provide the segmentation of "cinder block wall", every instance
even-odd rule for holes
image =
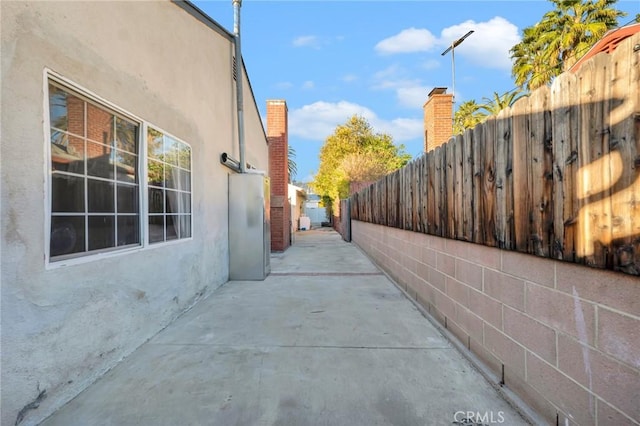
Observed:
[[[589,426],[640,424],[640,280],[635,277],[439,237],[357,221],[352,221],[352,239],[434,317],[450,331],[500,377],[503,367],[505,385],[516,393],[551,424]]]

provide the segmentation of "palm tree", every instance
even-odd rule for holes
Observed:
[[[512,76],[514,77],[516,85],[520,87],[525,87],[529,90],[533,90],[546,84],[552,80],[552,78],[560,73],[559,66],[551,67],[545,57],[545,52],[542,45],[542,28],[539,24],[524,29],[522,41],[510,49],[511,57],[514,61],[512,69]]]
[[[511,106],[519,99],[524,95],[519,89],[514,91],[510,91],[500,95],[495,91],[492,98],[488,98],[484,97],[485,103],[479,106],[480,110],[481,109],[485,111],[481,112],[482,116],[498,115],[501,110]]]
[[[480,111],[481,106],[476,103],[475,100],[462,102],[454,115],[454,134],[462,134],[467,129],[472,128],[482,121],[484,117]]]
[[[539,23],[524,30],[522,41],[514,46],[510,51],[513,61],[512,74],[519,86],[525,86],[531,90],[548,83],[556,76],[562,72],[567,70],[597,42],[608,30],[616,27],[618,18],[627,14],[612,7],[618,0],[549,0],[555,5],[555,9],[547,12]]]
[[[297,173],[297,165],[295,161],[296,153],[295,149],[289,145],[288,150],[288,165],[289,183],[293,182],[294,179]]]

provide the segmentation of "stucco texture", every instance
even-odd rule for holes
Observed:
[[[204,24],[182,8],[170,2],[0,2],[2,47],[1,128],[1,216],[2,220],[1,307],[2,342],[1,351],[1,424],[14,424],[21,413],[23,424],[37,424],[200,299],[228,280],[228,169],[218,163],[221,152],[237,153],[235,90],[232,74],[233,37]],[[64,266],[48,265],[45,255],[48,175],[46,101],[46,74],[48,70],[191,145],[192,151],[192,239],[87,258],[87,262]],[[269,168],[266,139],[248,80],[244,80],[244,90],[248,161],[262,170]]]

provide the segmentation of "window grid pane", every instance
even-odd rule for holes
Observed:
[[[71,90],[50,82],[49,87],[49,101],[51,136],[51,209],[50,258],[75,257],[89,254],[93,251],[109,249],[125,245],[140,244],[139,219],[140,210],[138,201],[139,187],[137,154],[139,125],[116,115],[107,108],[86,100],[80,95],[75,95]]]
[[[192,237],[191,146],[151,127],[147,127],[146,144],[140,144],[140,125],[113,111],[92,99],[56,82],[49,82],[49,95],[51,156],[50,160],[51,192],[51,220],[49,256],[52,261],[72,257],[84,256],[98,250],[110,250],[144,244],[141,239],[140,182],[140,149],[145,149],[147,154],[148,209],[147,214],[148,238],[149,244]]]
[[[147,133],[147,151],[148,157],[147,164],[149,184],[148,196],[149,232],[149,243],[155,243],[177,239],[191,238],[191,149],[188,145],[157,130],[149,127]]]

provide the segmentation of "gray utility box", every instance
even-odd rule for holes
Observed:
[[[244,173],[229,175],[229,280],[264,280],[270,272],[270,193],[269,178],[261,173]]]

